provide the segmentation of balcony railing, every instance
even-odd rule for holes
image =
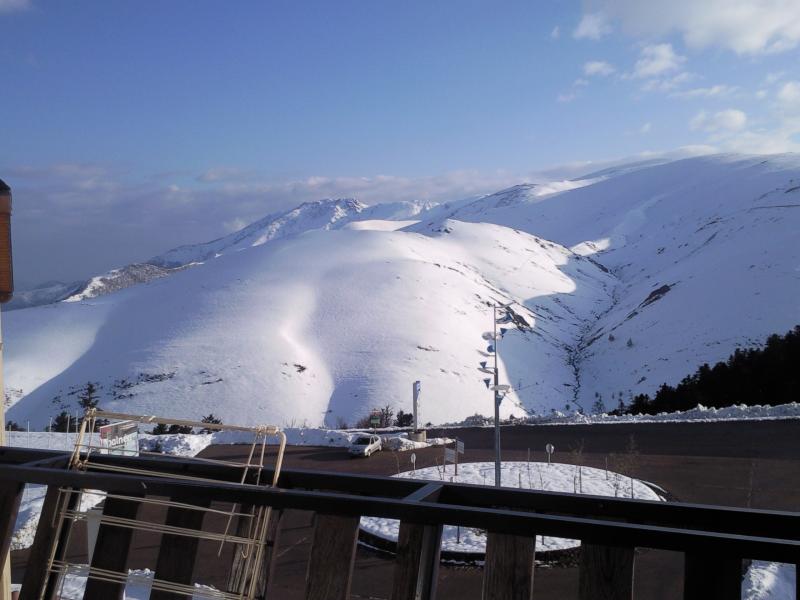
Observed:
[[[579,570],[580,599],[632,599],[635,548],[651,548],[682,552],[685,556],[684,598],[694,600],[741,599],[743,561],[754,559],[797,564],[800,560],[800,514],[796,513],[602,497],[299,470],[282,469],[276,488],[238,484],[240,472],[225,465],[168,457],[93,456],[94,463],[151,470],[167,476],[145,477],[112,471],[68,471],[69,455],[63,452],[0,448],[0,552],[8,549],[24,483],[48,485],[41,518],[27,564],[20,599],[37,600],[55,598],[57,574],[52,565],[63,559],[65,534],[71,519],[63,520],[59,529],[57,515],[69,490],[101,490],[119,498],[159,497],[187,507],[167,517],[167,526],[185,525],[190,506],[208,507],[212,503],[250,507],[270,507],[276,516],[271,522],[259,589],[266,590],[279,544],[278,532],[282,510],[294,509],[315,512],[314,531],[308,563],[305,599],[349,600],[361,516],[400,519],[392,595],[393,600],[431,599],[435,596],[443,524],[483,529],[488,532],[483,579],[483,599],[533,599],[536,535],[581,539]],[[125,571],[131,532],[114,524],[111,518],[101,524],[91,564],[97,573]],[[195,568],[196,553],[177,535],[162,535],[156,576],[167,581],[188,582]],[[122,597],[125,581],[87,587],[84,598],[98,600]],[[134,502],[106,500],[103,516],[129,519],[137,509]],[[186,597],[172,592],[159,592],[158,598]],[[212,479],[215,483],[193,481],[185,476]],[[260,477],[269,481],[271,470],[265,468]]]

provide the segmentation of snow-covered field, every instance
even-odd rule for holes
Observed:
[[[753,156],[719,155],[617,168],[575,181],[520,185],[491,195],[433,206],[416,203],[364,205],[354,199],[313,202],[267,217],[225,238],[169,251],[150,261],[159,268],[188,267],[155,279],[140,267],[134,276],[94,278],[91,289],[68,302],[12,311],[5,321],[7,353],[6,381],[15,401],[8,418],[39,427],[60,410],[75,410],[77,391],[90,380],[101,384],[101,407],[129,412],[199,417],[212,412],[229,422],[334,427],[351,424],[379,405],[410,410],[412,381],[423,381],[422,422],[454,422],[474,413],[491,413],[492,401],[476,363],[487,358],[482,334],[493,326],[488,301],[510,302],[531,329],[511,331],[500,343],[501,379],[514,387],[503,404],[503,416],[592,410],[598,400],[609,410],[639,393],[652,393],[664,382],[675,383],[704,363],[725,359],[737,347],[755,345],[796,325],[800,308],[800,155]]]
[[[627,497],[657,501],[662,499],[652,488],[642,482],[611,471],[589,467],[580,467],[560,463],[518,462],[503,462],[501,483],[504,487],[608,496]],[[453,466],[424,468],[400,473],[395,477],[486,485],[492,485],[494,480],[494,463],[484,462],[459,464],[457,477]],[[484,531],[447,525],[443,528],[442,548],[445,552],[485,553],[486,536]],[[388,540],[396,541],[399,530],[399,521],[393,519],[373,517],[363,517],[360,524],[365,531]],[[567,549],[578,546],[580,541],[560,538],[537,536],[536,543],[537,552]]]

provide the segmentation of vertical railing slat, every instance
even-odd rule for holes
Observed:
[[[487,536],[486,553],[483,581],[483,600],[528,600],[532,599],[535,555],[535,537],[501,534],[489,532]]]
[[[579,575],[579,600],[631,600],[633,596],[634,566],[634,548],[604,546],[592,544],[582,544],[581,549]]]
[[[22,483],[5,482],[0,490],[0,561],[3,561],[7,555],[9,549],[18,512],[25,485]]]
[[[159,580],[182,584],[191,584],[197,553],[199,539],[182,535],[164,534],[161,538],[155,573],[155,578]],[[166,525],[196,530],[201,530],[205,513],[200,510],[195,510],[173,506],[169,506],[165,521]],[[150,600],[185,600],[186,595],[160,590],[153,590],[150,595]],[[199,507],[206,508],[210,505],[209,501],[192,503]]]
[[[101,522],[90,567],[123,573],[127,572],[127,561],[134,529],[126,527],[113,526]],[[90,576],[87,581],[83,600],[120,600],[123,596],[125,584],[99,580]],[[135,519],[140,506],[139,502],[110,497],[104,500],[103,517],[117,517],[129,519]]]
[[[684,600],[741,600],[742,571],[742,560],[723,557],[710,556],[706,554],[686,553],[685,558],[684,583]]]
[[[57,560],[62,558],[66,549],[66,542],[72,522],[67,518],[59,531],[60,511],[65,508],[72,509],[76,505],[79,495],[76,489],[75,493],[60,492],[58,486],[48,486],[44,500],[32,547],[29,553],[20,594],[20,600],[37,600],[41,599],[49,600],[53,596],[58,576],[47,571],[51,552],[55,551],[54,558]]]
[[[306,580],[306,600],[349,600],[352,574],[355,557],[359,523],[359,517],[316,513],[315,524]]]
[[[429,525],[401,522],[398,537],[396,559],[393,580],[392,600],[431,600],[435,598],[441,547],[442,525]]]
[[[276,553],[279,542],[281,522],[284,512],[280,510],[270,510],[269,521],[267,526],[266,545],[261,564],[258,568],[258,575],[259,579],[256,589],[256,597],[264,597],[267,593],[267,588],[273,577]],[[242,548],[235,546],[228,577],[227,589],[232,590],[247,589],[242,586],[249,586],[250,581],[245,579],[245,572],[247,561],[242,552]],[[238,517],[235,532],[236,536],[245,537],[251,535],[250,529],[252,519],[244,517]],[[245,505],[238,508],[238,511],[248,515],[254,508],[250,505]]]

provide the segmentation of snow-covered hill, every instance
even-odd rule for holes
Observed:
[[[612,278],[595,265],[560,246],[505,227],[447,221],[444,231],[425,234],[372,230],[314,231],[236,252],[165,278],[87,301],[13,311],[5,323],[9,343],[6,364],[7,380],[27,395],[10,409],[10,419],[40,425],[63,407],[74,411],[78,388],[91,380],[101,384],[101,406],[113,410],[197,416],[212,412],[228,421],[325,424],[351,423],[374,407],[389,404],[409,410],[412,381],[423,380],[423,419],[438,423],[491,409],[491,397],[477,368],[488,344],[480,336],[493,325],[488,301],[516,301],[515,312],[534,328],[511,332],[502,341],[503,375],[521,389],[504,403],[503,413],[522,415],[518,402],[542,412],[571,402],[573,374],[568,362],[568,349],[581,322],[607,307]]]
[[[353,421],[374,407],[390,404],[408,411],[411,381],[423,380],[424,421],[454,422],[476,412],[490,415],[493,405],[477,368],[486,346],[480,335],[492,326],[487,301],[515,301],[514,309],[532,328],[510,333],[500,344],[504,379],[516,389],[503,404],[503,413],[547,412],[580,406],[589,411],[599,395],[608,409],[640,392],[652,393],[663,382],[675,383],[703,363],[725,359],[737,346],[758,344],[769,334],[787,332],[800,318],[800,155],[767,157],[713,156],[609,170],[580,181],[520,185],[491,195],[432,207],[414,204],[365,206],[353,200],[321,201],[263,219],[234,234],[209,243],[179,248],[154,259],[154,269],[204,263],[109,295],[12,312],[7,318],[7,384],[22,393],[9,418],[42,423],[63,407],[74,408],[77,388],[90,380],[101,383],[105,408],[198,417],[211,411],[229,420],[336,425]]]

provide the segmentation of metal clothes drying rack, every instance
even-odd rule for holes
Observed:
[[[112,527],[219,542],[218,557],[226,544],[234,544],[239,565],[233,588],[226,591],[160,579],[155,572],[149,589],[190,597],[236,600],[253,600],[257,597],[260,572],[263,562],[271,513],[270,506],[243,507],[235,504],[229,511],[156,497],[122,495],[106,493],[104,498],[138,504],[133,518],[102,514],[99,518],[99,526]],[[254,434],[246,462],[195,457],[181,458],[242,470],[237,484],[244,487],[257,486],[276,487],[280,473],[286,444],[286,435],[278,427],[266,425],[247,427],[160,417],[108,412],[90,408],[83,418],[67,469],[82,471],[102,471],[161,478],[216,483],[220,480],[105,463],[93,459],[96,455],[108,451],[107,447],[99,445],[95,431],[99,421],[132,421],[140,425],[165,424],[208,430],[241,432]],[[128,581],[129,573],[69,562],[63,558],[69,545],[72,522],[89,520],[88,510],[82,510],[82,489],[60,488],[58,506],[53,516],[53,525],[60,532],[54,538],[48,561],[48,571],[58,577],[58,598],[68,574],[79,575],[94,580],[123,585]],[[227,516],[224,530],[215,532],[192,528],[147,521],[139,517],[140,508],[145,505]],[[278,448],[271,481],[261,482],[267,443],[270,437],[278,437]],[[234,518],[245,520],[246,525],[234,534],[230,531]],[[161,452],[139,451],[138,454],[164,456]]]

